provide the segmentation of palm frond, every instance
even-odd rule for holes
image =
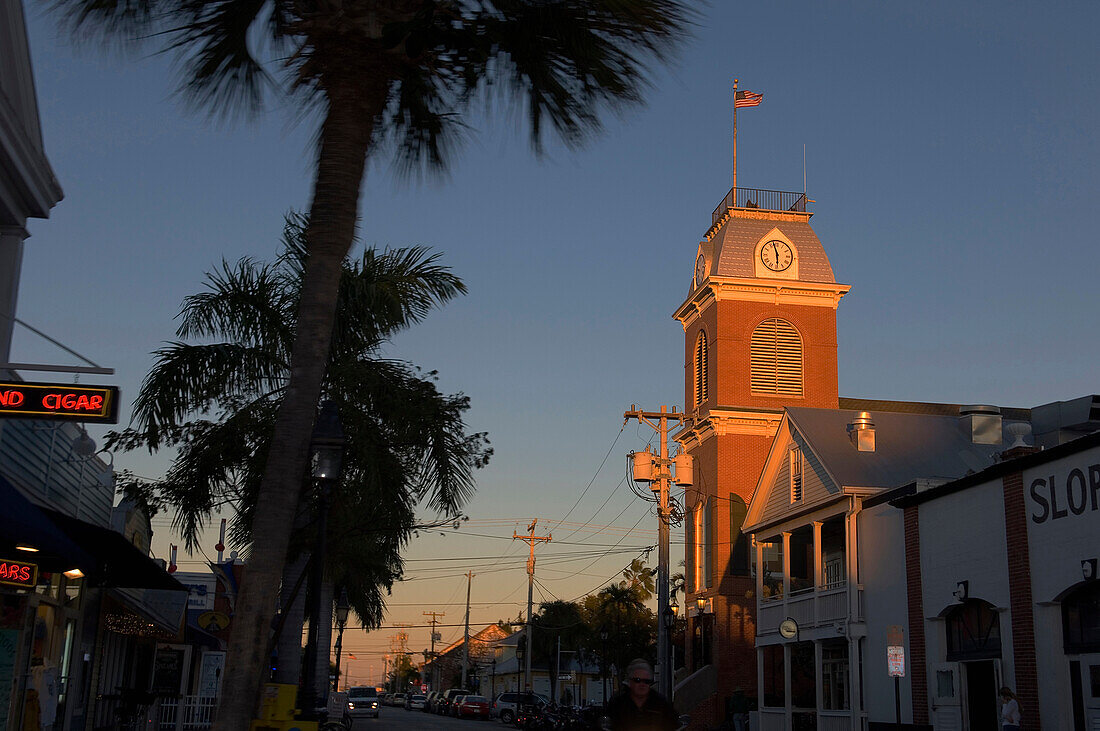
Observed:
[[[190,414],[207,412],[229,396],[265,397],[280,390],[284,386],[285,368],[281,362],[273,362],[268,351],[227,343],[196,345],[174,342],[154,352],[156,361],[144,380],[134,404],[132,420],[150,439],[149,447],[154,450],[160,443],[155,435],[164,429],[178,424]]]

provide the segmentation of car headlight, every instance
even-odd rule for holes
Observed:
[[[377,708],[378,707],[378,703],[376,701],[371,703],[371,707],[373,708]]]
[[[349,709],[353,709],[355,708],[355,704],[354,703],[349,701],[348,703],[348,707]]]

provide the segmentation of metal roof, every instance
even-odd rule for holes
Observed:
[[[720,227],[711,240],[714,253],[711,274],[721,277],[750,278],[756,277],[754,260],[755,246],[773,229],[778,228],[796,248],[798,253],[799,281],[835,283],[834,274],[823,246],[810,226],[806,222],[775,219],[731,217]]]
[[[805,441],[807,446],[819,459],[839,486],[891,488],[920,479],[955,479],[986,469],[995,463],[998,454],[1006,449],[1006,444],[989,445],[972,443],[969,427],[957,416],[895,412],[870,412],[875,427],[875,452],[859,452],[849,439],[847,425],[853,422],[860,411],[790,407],[786,410],[793,428]]]

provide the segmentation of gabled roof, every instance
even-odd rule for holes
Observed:
[[[795,442],[806,456],[805,497],[796,510],[807,511],[835,502],[848,489],[887,490],[919,480],[945,482],[983,471],[994,464],[1006,445],[973,444],[968,425],[956,415],[894,411],[870,411],[875,431],[875,451],[858,451],[849,438],[848,426],[860,412],[848,409],[824,409],[789,407],[785,412],[756,487],[746,520],[746,530],[752,530],[775,524],[783,512],[791,517],[789,498],[782,500],[775,496],[785,472],[788,448]]]

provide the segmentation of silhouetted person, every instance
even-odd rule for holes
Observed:
[[[658,693],[652,690],[653,672],[649,663],[641,659],[636,659],[626,668],[626,680],[627,688],[612,698],[608,705],[608,715],[610,719],[612,731],[676,731],[680,724],[676,711],[671,703]]]

